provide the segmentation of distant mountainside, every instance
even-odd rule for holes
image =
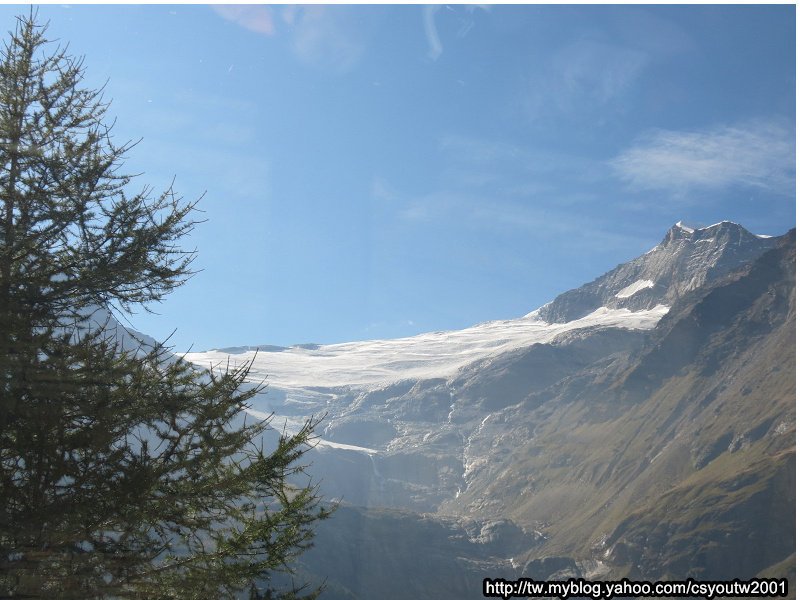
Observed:
[[[329,583],[326,598],[480,598],[482,577],[533,577],[746,579],[760,573],[794,579],[795,431],[795,231],[776,238],[752,235],[738,224],[724,222],[701,229],[675,224],[656,248],[519,319],[486,323],[461,331],[426,334],[412,338],[262,351],[247,347],[188,355],[197,364],[254,359],[253,380],[269,375],[270,390],[254,401],[254,414],[276,413],[276,424],[295,427],[309,414],[327,413],[318,447],[309,455],[323,494],[343,500],[339,514],[320,525],[316,547],[301,557],[301,575]]]
[[[525,528],[540,528],[548,537],[547,543],[527,554],[523,560],[552,555],[595,559],[616,576],[713,579],[748,578],[785,560],[794,552],[795,466],[795,244],[793,233],[777,241],[777,247],[721,280],[698,288],[680,299],[639,348],[593,364],[489,417],[483,426],[482,451],[501,460],[488,459],[467,490],[444,506],[447,512],[493,516],[498,509]],[[529,435],[513,435],[522,427]]]

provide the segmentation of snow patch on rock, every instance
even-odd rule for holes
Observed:
[[[627,298],[642,290],[654,287],[654,282],[651,280],[642,280],[640,279],[624,288],[615,294],[615,298]]]

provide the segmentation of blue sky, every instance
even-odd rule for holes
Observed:
[[[50,36],[68,42],[72,53],[85,56],[88,87],[106,86],[118,140],[143,138],[127,160],[128,171],[143,173],[138,183],[174,187],[188,199],[202,196],[203,222],[185,245],[198,248],[197,275],[150,314],[131,316],[133,326],[160,339],[170,334],[177,350],[256,344],[321,343],[411,335],[425,331],[461,328],[486,320],[517,317],[653,247],[676,220],[710,224],[725,219],[738,221],[755,233],[782,234],[795,224],[795,6],[748,6],[328,6],[75,6],[41,6],[39,16],[50,21]],[[0,6],[5,31],[24,7]]]

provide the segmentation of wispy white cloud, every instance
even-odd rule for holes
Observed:
[[[425,195],[410,197],[397,215],[405,223],[412,227],[439,229],[445,224],[460,229],[465,236],[475,233],[505,236],[520,235],[552,240],[572,239],[571,250],[576,252],[597,251],[605,252],[612,248],[624,248],[638,240],[644,247],[650,241],[645,235],[620,226],[612,220],[605,220],[586,210],[577,210],[574,202],[567,198],[556,202],[526,202],[519,198],[498,198],[490,195],[472,194],[462,191],[439,190]]]
[[[354,20],[350,18],[350,10],[346,7],[335,7],[320,5],[305,6],[291,5],[283,10],[283,19],[291,33],[292,50],[300,61],[312,66],[319,67],[341,74],[351,71],[358,63],[366,49],[364,25],[366,21],[359,19]]]
[[[571,98],[588,98],[604,104],[626,90],[643,69],[647,61],[647,55],[638,50],[605,43],[587,41],[579,41],[567,47],[557,54],[554,63],[555,70],[560,74],[559,91]]]
[[[602,161],[583,156],[565,154],[526,147],[504,141],[459,135],[449,135],[441,137],[439,147],[442,163],[437,180],[427,191],[411,193],[399,189],[381,177],[372,181],[372,193],[398,222],[410,227],[433,231],[443,227],[456,227],[465,232],[506,236],[533,235],[546,238],[568,235],[575,237],[582,248],[606,248],[622,244],[626,237],[630,240],[631,232],[605,220],[600,207],[608,205],[609,198],[598,190],[608,178],[607,165]]]
[[[389,203],[393,202],[398,199],[399,195],[390,185],[385,178],[378,176],[374,176],[371,185],[371,194],[372,198],[380,202]]]
[[[272,12],[270,6],[258,5],[241,5],[223,4],[221,5],[213,5],[212,8],[215,12],[224,18],[254,32],[267,35],[273,35],[275,31]]]
[[[774,120],[755,120],[748,122],[695,131],[654,130],[643,136],[631,147],[612,160],[611,164],[618,176],[635,188],[669,190],[680,193],[695,188],[719,189],[739,185],[761,188],[779,193],[794,194],[795,168],[794,128]]]
[[[565,114],[573,116],[577,113],[607,108],[610,104],[619,102],[630,89],[649,63],[649,54],[639,49],[603,42],[588,40],[578,40],[556,51],[551,59],[543,64],[537,63],[532,70],[529,87],[522,99],[524,111],[530,119],[546,118],[554,114]]]
[[[290,5],[279,11],[275,7],[262,5],[213,5],[212,9],[221,17],[255,33],[286,39],[295,57],[304,64],[340,74],[348,72],[357,65],[365,50],[372,16],[380,12],[376,9],[366,12],[360,10],[358,18],[354,18],[352,7],[338,6],[312,5],[308,6]]]
[[[479,9],[487,13],[491,12],[491,7],[486,5],[469,5],[461,7],[445,6],[446,11],[442,13],[442,18],[455,27],[455,37],[464,39],[476,25],[474,15],[475,11]],[[444,49],[437,25],[436,19],[442,5],[427,5],[422,7],[423,27],[428,47],[428,58],[435,62],[441,55]]]
[[[429,5],[423,7],[423,19],[424,29],[429,48],[428,55],[431,60],[437,60],[441,54],[443,49],[436,26],[435,20],[435,16],[441,7],[437,5]]]
[[[569,182],[569,187],[576,192],[581,185],[592,184],[599,179],[607,176],[604,165],[596,160],[579,155],[527,147],[503,141],[458,135],[445,135],[440,140],[440,151],[446,163],[443,173],[446,185],[473,188],[483,187],[486,191],[521,190],[543,189],[557,183]]]

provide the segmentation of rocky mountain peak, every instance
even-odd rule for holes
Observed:
[[[681,220],[669,229],[659,245],[634,260],[620,265],[584,286],[560,295],[552,302],[529,315],[550,322],[565,322],[580,318],[600,308],[627,308],[631,310],[645,310],[660,305],[672,305],[677,298],[707,282],[712,281],[749,262],[775,246],[777,238],[754,235],[737,223],[726,221],[703,227],[690,225]]]
[[[666,245],[684,242],[696,242],[700,240],[715,241],[721,244],[732,243],[740,243],[744,240],[750,240],[754,238],[759,238],[740,225],[730,221],[725,220],[712,225],[706,226],[691,225],[684,221],[679,221],[669,229],[660,245]]]

